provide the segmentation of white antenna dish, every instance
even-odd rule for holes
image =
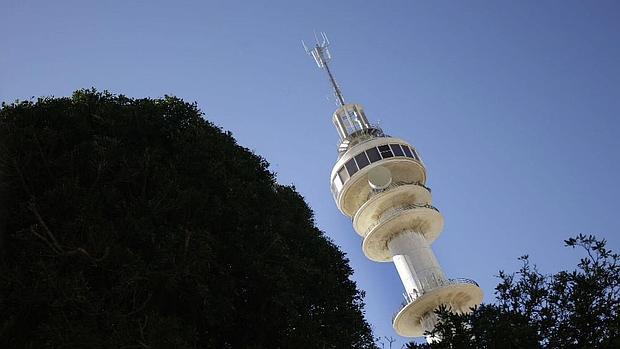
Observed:
[[[368,182],[371,188],[375,190],[382,190],[387,188],[392,182],[392,177],[391,172],[388,168],[381,166],[377,166],[373,168],[368,172]]]

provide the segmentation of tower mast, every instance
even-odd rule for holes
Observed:
[[[335,95],[341,107],[345,105],[344,97],[330,69],[328,64],[331,60],[331,55],[328,48],[330,43],[327,35],[323,32],[320,33],[322,40],[321,38],[320,42],[315,33],[315,46],[311,49],[308,48],[302,40],[302,44],[307,53],[313,57],[315,61],[319,68],[323,69],[324,68],[327,73]]]
[[[358,104],[346,103],[341,90],[329,66],[332,58],[329,48],[330,43],[326,33],[321,33],[321,40],[315,35],[316,45],[310,50],[302,40],[302,44],[307,53],[313,57],[318,67],[326,71],[334,92],[339,104],[339,108],[333,113],[333,122],[341,139],[341,143],[338,150],[341,155],[348,149],[356,143],[376,136],[383,135],[381,129],[377,126],[370,124],[367,119],[362,106]]]

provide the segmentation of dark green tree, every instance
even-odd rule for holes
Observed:
[[[429,345],[409,343],[408,348],[555,348],[620,348],[620,256],[607,248],[605,240],[599,240],[592,236],[579,235],[564,242],[571,248],[582,247],[586,256],[581,259],[574,271],[564,271],[551,275],[543,275],[529,261],[528,255],[521,257],[522,266],[518,272],[511,274],[499,272],[500,283],[496,288],[496,303],[479,306],[472,313],[463,315],[451,314],[447,308],[438,309],[440,320],[432,333],[443,340]]]
[[[352,271],[343,253],[315,226],[311,210],[294,188],[277,184],[265,160],[237,144],[231,135],[207,122],[195,105],[170,96],[160,99],[135,99],[84,89],[67,98],[47,98],[1,105],[0,122],[0,348],[375,348],[370,328],[363,316],[363,295],[350,278]]]

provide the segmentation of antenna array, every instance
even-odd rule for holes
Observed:
[[[315,32],[315,39],[316,43],[314,47],[311,49],[308,48],[302,40],[302,44],[306,52],[313,57],[318,67],[326,70],[331,84],[334,90],[334,93],[340,105],[344,107],[345,103],[344,98],[340,89],[333,75],[330,70],[328,63],[330,62],[332,58],[328,48],[330,44],[329,40],[327,36],[324,32],[320,32],[321,39],[318,38]]]

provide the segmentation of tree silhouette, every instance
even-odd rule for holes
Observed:
[[[48,98],[2,105],[0,112],[0,347],[10,348],[375,348],[370,328],[363,316],[363,294],[350,279],[352,271],[343,253],[314,226],[313,213],[293,187],[278,185],[265,160],[237,144],[232,136],[203,119],[197,107],[174,97],[135,99],[83,89],[66,98]]]
[[[528,256],[521,257],[522,266],[518,272],[509,275],[502,271],[498,274],[501,281],[496,288],[496,303],[482,305],[469,314],[452,314],[445,307],[438,310],[440,321],[432,333],[443,340],[430,344],[408,344],[408,348],[620,348],[620,272],[619,255],[607,249],[605,240],[599,240],[593,236],[578,235],[565,241],[566,246],[583,248],[586,256],[581,259],[574,271],[564,271],[551,275],[541,274],[530,262]]]

